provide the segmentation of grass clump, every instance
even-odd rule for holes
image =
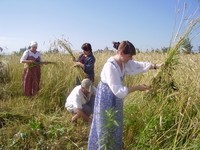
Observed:
[[[76,62],[77,59],[76,58],[72,49],[71,50],[70,44],[66,39],[62,38],[58,39],[57,39],[53,42],[52,47],[57,48],[55,49],[60,49],[62,51],[67,52],[70,56],[72,61],[75,62]],[[80,67],[76,67],[77,69],[77,77],[78,77],[81,82],[85,77],[86,76],[82,68]]]
[[[180,71],[179,67],[183,66],[188,61],[181,62],[180,60],[181,56],[184,60],[185,54],[181,51],[184,50],[185,40],[194,35],[193,31],[196,31],[200,26],[200,17],[195,18],[189,17],[192,19],[187,21],[187,25],[185,29],[180,29],[184,25],[180,25],[179,32],[175,35],[175,39],[173,39],[167,52],[167,56],[161,68],[158,72],[156,76],[150,81],[151,86],[151,90],[142,97],[143,104],[138,105],[137,109],[142,108],[142,119],[137,118],[137,112],[132,112],[133,119],[125,121],[125,133],[136,132],[132,138],[132,142],[129,146],[129,148],[148,149],[198,149],[200,145],[196,142],[199,141],[200,129],[197,124],[199,124],[199,95],[193,95],[198,92],[190,89],[192,87],[197,88],[194,82],[186,83],[180,82],[181,78],[185,78],[186,71],[182,75],[177,71]],[[140,125],[140,127],[137,132],[133,129]],[[128,109],[132,106],[127,106],[126,110],[128,114],[129,113]],[[126,142],[130,140],[125,137]]]
[[[167,53],[158,53],[154,52],[140,53],[136,56],[138,60],[145,60],[153,62],[163,62],[164,64],[160,70],[150,72],[132,77],[128,76],[125,80],[125,84],[130,85],[134,85],[140,83],[149,83],[152,87],[152,91],[147,93],[143,92],[135,92],[128,95],[125,100],[124,110],[124,134],[123,138],[124,146],[124,150],[149,149],[177,150],[184,149],[199,149],[200,145],[200,106],[199,102],[200,96],[200,81],[199,76],[200,64],[200,54],[185,54],[181,52],[186,38],[193,36],[195,35],[190,33],[195,29],[199,28],[199,20],[193,19],[189,23],[189,27],[184,30],[183,34],[178,33],[172,41]],[[42,59],[57,63],[54,65],[41,65],[42,73],[41,88],[37,96],[30,99],[23,96],[21,79],[22,75],[23,67],[19,62],[20,59],[18,55],[2,56],[0,60],[6,62],[4,73],[1,75],[3,83],[3,90],[0,91],[3,95],[0,100],[0,149],[60,149],[64,150],[73,149],[78,149],[83,150],[87,149],[87,142],[89,133],[90,125],[80,120],[75,124],[70,123],[71,115],[64,109],[64,105],[66,97],[75,86],[75,79],[79,71],[71,68],[74,62],[73,59],[77,57],[78,53],[76,53],[67,47],[69,43],[62,38],[61,41],[66,45],[59,47],[57,43],[55,44],[57,48],[62,49],[65,53],[49,53],[43,54]],[[105,62],[113,53],[108,52],[94,53],[97,59],[95,65],[95,85],[100,79],[100,72]],[[108,121],[107,128],[112,128],[112,125],[117,125],[114,118],[115,112],[108,112]],[[106,146],[110,146],[116,137],[111,137]],[[7,74],[9,78],[6,79]],[[151,81],[152,75],[154,77]]]

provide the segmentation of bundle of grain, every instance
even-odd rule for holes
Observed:
[[[70,46],[70,44],[66,39],[62,38],[63,39],[59,39],[55,40],[53,45],[57,48],[65,51],[68,52],[72,59],[72,61],[76,62],[74,61],[76,61],[75,55],[74,57],[73,51]],[[86,75],[85,74],[82,68],[78,67],[74,67],[77,69],[77,75],[76,75],[79,79],[80,81],[85,78]]]
[[[190,21],[189,20],[189,24],[182,34],[180,33],[175,35],[175,44],[171,43],[171,44],[167,52],[167,58],[164,63],[164,64],[158,73],[156,77],[152,79],[151,84],[152,89],[150,93],[148,93],[148,98],[152,99],[156,97],[157,100],[161,100],[165,97],[171,98],[170,97],[169,95],[174,95],[173,93],[178,90],[178,86],[176,83],[175,79],[173,78],[173,74],[176,69],[176,67],[179,62],[179,56],[180,52],[184,49],[185,42],[196,28],[199,28],[200,18],[197,18]],[[182,35],[181,37],[179,36],[178,38],[178,35]]]

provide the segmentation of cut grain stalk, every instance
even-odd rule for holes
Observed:
[[[41,62],[35,62],[29,63],[25,63],[25,68],[29,68],[29,69],[39,65],[50,64],[58,64],[55,62],[48,61],[45,61]]]
[[[70,44],[67,40],[62,38],[63,39],[59,39],[55,40],[54,44],[58,47],[64,50],[65,51],[67,51],[70,55],[72,59],[73,62],[76,62],[76,59],[73,53],[73,51],[70,46]],[[85,77],[86,76],[82,68],[80,67],[74,67],[77,68],[78,73],[77,77],[78,77],[81,82]]]
[[[178,41],[174,46],[171,44],[173,46],[170,46],[167,52],[168,57],[167,58],[156,77],[152,79],[151,83],[151,87],[152,87],[151,93],[148,93],[151,99],[157,95],[161,95],[165,97],[170,94],[171,94],[176,90],[178,90],[178,86],[177,88],[174,78],[173,80],[173,72],[176,68],[175,66],[179,63],[178,59],[180,58],[178,56],[181,51],[182,51],[185,40],[186,39],[187,39],[192,32],[194,28],[198,26],[200,22],[200,19],[199,18],[192,20],[189,25],[182,37],[180,37]]]

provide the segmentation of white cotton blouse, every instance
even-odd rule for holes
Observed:
[[[22,63],[22,61],[27,60],[28,56],[31,56],[37,59],[39,56],[40,58],[40,54],[41,55],[39,51],[36,51],[36,53],[34,53],[30,50],[26,50],[26,52],[25,50],[20,60],[20,63]],[[40,59],[41,61],[41,58]]]
[[[74,108],[78,108],[82,109],[82,105],[85,104],[86,104],[87,100],[86,96],[85,96],[81,90],[81,85],[76,86],[74,89],[73,89],[69,95],[66,100],[65,106],[66,108],[71,105],[73,105]]]
[[[135,74],[147,72],[150,68],[152,64],[153,63],[147,62],[140,62],[132,60],[129,60],[127,63],[123,64],[123,69],[121,70],[119,66],[113,57],[110,57],[104,65],[100,76],[102,82],[108,84],[108,85],[113,93],[119,98],[123,99],[128,93],[128,88],[122,84],[123,79],[124,75],[135,75]]]

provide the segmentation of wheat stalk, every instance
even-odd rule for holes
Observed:
[[[73,62],[77,61],[76,60],[75,55],[74,57],[73,51],[70,46],[70,44],[66,39],[62,38],[63,39],[58,39],[54,41],[54,46],[55,46],[62,49],[63,50],[68,52],[71,57]],[[78,73],[78,75],[77,75],[80,81],[84,79],[85,78],[85,74],[82,68],[80,67],[74,67],[77,69]]]
[[[195,27],[199,28],[200,18],[197,18],[190,21],[189,24],[185,30],[181,37],[178,37],[178,32],[175,37],[176,39],[173,41],[179,40],[173,45],[172,43],[167,52],[167,58],[164,63],[164,64],[158,73],[156,77],[152,79],[151,84],[151,89],[152,87],[151,93],[148,93],[152,99],[156,95],[160,94],[164,96],[166,96],[170,94],[176,90],[178,90],[178,88],[173,77],[173,72],[176,68],[176,66],[179,62],[179,58],[178,56],[180,52],[183,48],[183,45],[185,41],[185,39],[189,37]],[[199,34],[198,32],[197,34]]]

